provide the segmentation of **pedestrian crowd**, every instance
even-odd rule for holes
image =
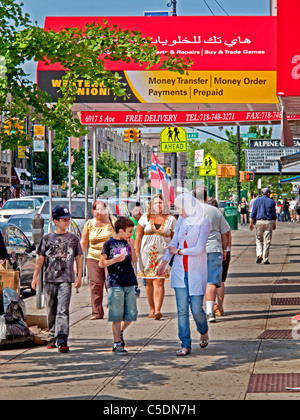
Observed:
[[[175,355],[184,357],[191,352],[192,346],[190,327],[190,310],[200,336],[199,346],[204,349],[208,344],[208,325],[224,314],[225,283],[230,262],[232,241],[231,228],[218,208],[218,201],[208,196],[205,186],[199,186],[191,193],[185,193],[178,195],[174,202],[176,218],[170,211],[169,204],[162,194],[155,195],[150,201],[147,212],[143,213],[142,208],[137,202],[133,209],[131,218],[121,216],[117,218],[110,216],[105,204],[101,199],[97,199],[92,206],[93,218],[85,223],[80,239],[68,231],[72,215],[66,206],[61,205],[54,207],[52,215],[55,226],[55,232],[44,235],[37,250],[38,256],[34,273],[32,286],[35,290],[39,281],[39,273],[44,265],[44,289],[49,330],[49,348],[57,348],[61,352],[68,352],[69,322],[69,311],[72,283],[76,289],[81,286],[83,267],[83,253],[87,250],[86,262],[89,278],[92,311],[91,320],[104,319],[103,293],[106,288],[108,299],[108,321],[112,322],[113,354],[126,355],[124,332],[132,322],[137,320],[137,297],[140,293],[138,279],[143,282],[149,307],[149,318],[158,321],[163,317],[162,310],[165,292],[165,280],[170,278],[177,305],[178,335],[181,345]],[[276,213],[274,200],[270,199],[270,189],[264,189],[262,198],[253,197],[248,207],[246,200],[241,201],[240,211],[245,224],[245,211],[252,210],[249,225],[251,230],[256,226],[257,262],[269,263],[269,249],[273,231],[276,227]]]

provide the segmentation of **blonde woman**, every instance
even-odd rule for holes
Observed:
[[[146,293],[150,311],[149,317],[158,320],[162,317],[161,310],[165,293],[164,286],[164,280],[170,276],[171,267],[167,266],[164,274],[158,276],[156,272],[165,254],[173,236],[175,228],[176,220],[174,216],[170,214],[170,210],[168,204],[161,194],[157,194],[151,199],[148,210],[139,220],[136,232],[136,250],[138,257],[138,278],[146,278]]]
[[[89,220],[85,223],[82,234],[81,245],[84,253],[88,246],[87,263],[91,293],[91,299],[92,313],[91,320],[103,319],[104,315],[103,304],[103,293],[105,282],[105,269],[99,267],[99,263],[104,243],[114,235],[114,224],[116,219],[108,214],[105,202],[98,199],[93,203],[92,210],[94,218]]]

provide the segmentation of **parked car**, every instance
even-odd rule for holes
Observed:
[[[73,219],[76,223],[81,232],[85,223],[85,198],[72,198],[71,205],[71,212],[74,216]],[[125,202],[120,199],[100,199],[106,203],[109,214],[116,217],[121,216],[119,215],[130,217],[131,215]],[[44,218],[49,218],[49,200],[46,200],[42,205],[38,212]],[[69,206],[69,202],[68,198],[52,198],[52,204],[53,208],[57,205],[61,204],[64,205]],[[89,198],[88,203],[88,219],[93,218],[92,209],[93,200]]]
[[[11,216],[8,220],[8,222],[13,224],[20,228],[31,242],[32,242],[32,218],[33,218],[35,214],[30,213],[30,214],[19,215],[15,215]],[[79,238],[81,237],[80,230],[75,221],[73,219],[72,222],[70,226],[70,232],[75,233]],[[48,233],[48,229],[49,221],[48,217],[43,219],[45,220],[44,224],[44,233]],[[52,226],[52,231],[56,230],[55,229],[54,222]]]
[[[36,213],[40,208],[41,206],[40,202],[36,199],[28,199],[24,197],[23,198],[11,199],[7,200],[6,202],[0,210],[0,222],[3,222],[8,219],[11,215],[18,214]]]
[[[38,200],[40,203],[41,204],[48,199],[48,196],[46,195],[31,195],[23,197],[27,199],[29,198]]]
[[[13,268],[20,271],[20,285],[21,289],[31,288],[31,285],[36,259],[35,247],[31,243],[22,230],[13,224],[12,223],[2,222],[0,225],[0,230],[3,236],[4,242],[8,252],[9,260],[12,264],[11,268]]]
[[[71,212],[74,216],[73,221],[74,219],[81,232],[83,228],[85,221],[85,198],[72,198],[71,204]],[[49,200],[46,200],[39,209],[38,213],[41,214],[44,219],[49,219]],[[52,198],[52,206],[53,208],[58,205],[62,205],[69,206],[69,202],[68,198],[58,198],[54,197],[56,198]],[[89,199],[88,204],[88,218],[92,218],[92,200]]]

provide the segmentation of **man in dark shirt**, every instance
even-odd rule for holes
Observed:
[[[269,251],[272,237],[272,233],[276,228],[276,215],[275,204],[274,200],[269,197],[271,192],[269,188],[265,188],[262,190],[263,196],[256,199],[253,204],[249,226],[249,230],[253,230],[254,224],[256,224],[256,246],[257,258],[256,263],[260,263],[263,261],[264,264],[270,264],[269,259]]]

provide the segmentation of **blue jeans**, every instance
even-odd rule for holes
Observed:
[[[190,305],[192,314],[196,324],[198,333],[205,335],[208,331],[208,327],[206,314],[203,308],[203,300],[204,296],[202,295],[189,296],[188,281],[188,274],[189,273],[185,272],[185,288],[175,288],[176,301],[177,305],[178,323],[178,335],[181,342],[181,347],[191,351],[191,340],[189,318],[189,305]]]

